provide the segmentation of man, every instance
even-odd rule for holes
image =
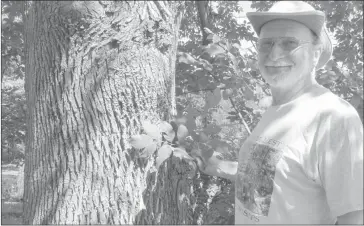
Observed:
[[[263,77],[270,86],[273,98],[273,104],[264,114],[261,120],[239,151],[238,162],[221,161],[214,157],[207,160],[197,158],[200,169],[207,174],[219,176],[235,181],[235,224],[324,224],[363,224],[363,129],[361,121],[355,109],[348,103],[317,83],[315,79],[315,71],[323,67],[332,55],[332,45],[324,24],[325,16],[323,12],[317,11],[307,3],[282,1],[277,3],[267,12],[246,13],[249,19],[259,37],[258,48],[258,66]]]

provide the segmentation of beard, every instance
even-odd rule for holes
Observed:
[[[297,76],[297,74],[295,75],[293,74],[292,67],[290,66],[288,67],[274,67],[264,68],[264,70],[262,73],[262,75],[265,80],[269,85],[274,87],[285,86],[289,85],[290,81],[291,80],[296,76]]]

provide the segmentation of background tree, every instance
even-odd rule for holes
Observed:
[[[1,112],[2,110],[1,121],[1,139],[2,161],[7,163],[22,160],[24,156],[25,117],[26,108],[24,90],[24,59],[23,16],[21,12],[24,12],[22,2],[14,1],[2,1],[1,8],[2,12],[1,55],[1,68],[2,88],[1,93],[2,97]]]
[[[155,123],[161,120],[169,120],[174,113],[174,74],[178,32],[183,3],[175,2],[47,2],[33,2],[26,22],[26,73],[25,82],[28,112],[27,119],[27,139],[25,164],[24,224],[161,224],[191,224],[187,208],[191,194],[187,172],[190,168],[187,163],[172,157],[168,163],[156,171],[153,157],[143,161],[138,158],[138,153],[131,149],[129,138],[132,134],[140,133],[142,120],[149,120]]]

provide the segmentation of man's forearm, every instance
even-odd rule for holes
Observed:
[[[350,212],[344,215],[338,217],[338,219],[337,224],[341,225],[342,224],[346,224],[344,225],[351,224],[363,224],[363,210],[359,210],[359,211]]]
[[[220,160],[213,168],[207,169],[208,172],[214,176],[216,176],[228,179],[234,182],[235,182],[235,179],[237,171],[238,166],[238,162],[228,161]]]

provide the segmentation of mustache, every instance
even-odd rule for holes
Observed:
[[[283,67],[294,66],[292,64],[284,63],[277,63],[279,64],[275,63],[267,63],[265,64],[264,65],[264,66],[269,67]]]

